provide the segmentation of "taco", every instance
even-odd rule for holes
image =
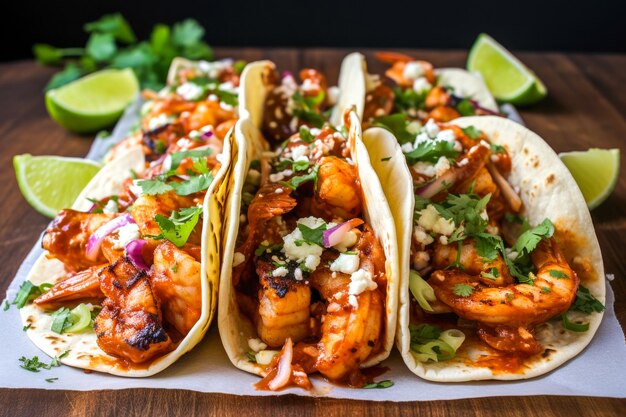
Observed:
[[[204,86],[201,95],[186,98],[179,89],[199,79],[197,69],[186,68],[179,72],[180,83],[171,85],[149,102],[150,109],[143,119],[142,130],[112,149],[110,160],[84,189],[71,209],[62,210],[48,227],[42,241],[44,253],[33,266],[16,299],[28,337],[42,350],[67,365],[119,375],[136,377],[153,375],[169,366],[201,340],[209,327],[216,309],[222,242],[223,217],[229,190],[225,187],[232,172],[231,159],[232,134],[220,133],[220,122],[233,126],[236,115],[232,107],[225,109],[221,98],[209,96],[222,90]],[[151,125],[154,119],[168,120],[165,124],[156,127]]]
[[[274,68],[270,62],[252,63],[243,75],[242,102],[246,104],[235,132],[238,150],[233,177],[233,194],[227,205],[228,215],[218,315],[218,325],[225,349],[232,363],[240,369],[265,377],[255,386],[260,389],[278,390],[289,386],[312,387],[308,375],[318,373],[330,380],[360,387],[371,381],[359,368],[376,365],[388,356],[393,344],[396,320],[398,272],[395,231],[390,211],[361,140],[360,121],[354,112],[347,112],[344,126],[336,127],[329,123],[314,125],[324,97],[304,78],[306,89],[270,82]],[[291,97],[299,91],[306,108],[296,101],[287,116],[278,118],[289,126],[270,126],[270,116],[276,116],[276,100]],[[290,135],[274,152],[267,152],[269,145],[264,136],[276,132]],[[269,136],[273,140],[282,140],[280,136]]]
[[[537,135],[519,124],[499,116],[457,118],[449,124],[428,122],[419,130],[414,142],[401,146],[389,131],[378,128],[368,129],[363,136],[373,164],[380,177],[395,219],[399,242],[401,276],[397,345],[407,365],[416,375],[429,380],[444,382],[492,379],[513,380],[535,377],[553,370],[582,351],[590,342],[602,319],[605,299],[605,284],[601,254],[590,215],[582,195],[571,175],[551,148]]]

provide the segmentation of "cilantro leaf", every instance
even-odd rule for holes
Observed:
[[[424,108],[424,104],[428,91],[424,91],[420,93],[417,92],[411,88],[405,89],[398,88],[394,88],[394,107],[402,112],[406,112],[410,110],[420,109]]]
[[[195,176],[192,176],[187,180],[180,182],[172,182],[168,184],[177,194],[181,196],[185,196],[193,194],[208,189],[213,180],[213,175],[209,173],[199,175]]]
[[[186,19],[184,21],[174,24],[171,35],[172,42],[175,46],[182,47],[190,47],[201,41],[205,31],[203,27],[196,21],[192,19]]]
[[[574,302],[570,309],[578,311],[589,314],[593,312],[601,312],[605,310],[605,306],[590,293],[589,289],[588,289],[582,285],[579,285]]]
[[[198,160],[198,159],[210,156],[212,154],[212,150],[207,148],[208,149],[181,151],[170,154],[171,165],[170,170],[176,170],[180,165],[182,161],[186,158],[190,158],[193,160]]]
[[[482,133],[481,131],[473,126],[469,126],[465,128],[461,128],[465,135],[466,135],[471,139],[477,139]]]
[[[48,83],[45,88],[46,91],[57,88],[79,78],[83,75],[83,71],[74,63],[69,63],[65,68],[65,69],[57,73],[52,77]]]
[[[394,382],[390,380],[384,380],[378,382],[367,384],[363,386],[363,389],[383,389],[391,387],[394,385]]]
[[[302,141],[309,144],[314,142],[315,138],[315,137],[311,132],[306,126],[302,126],[299,130],[299,136]]]
[[[327,225],[324,223],[320,224],[317,228],[310,228],[303,224],[299,223],[297,226],[301,233],[302,233],[303,239],[306,243],[318,245],[323,247],[323,232],[327,229]]]
[[[455,144],[447,141],[438,141],[430,140],[419,143],[417,147],[411,151],[405,154],[408,164],[412,165],[420,161],[427,162],[436,163],[440,157],[454,158],[459,155],[459,151],[454,149]]]
[[[423,323],[418,325],[410,324],[409,327],[410,332],[411,344],[423,344],[429,342],[429,341],[438,339],[443,331],[439,327],[425,323]]]
[[[279,244],[274,244],[266,245],[260,244],[258,248],[255,251],[255,256],[259,257],[261,256],[268,250],[271,252],[269,253],[280,250],[283,246]]]
[[[238,104],[238,95],[232,92],[220,89],[218,89],[214,91],[217,96],[218,96],[219,100],[230,106],[237,106]]]
[[[409,123],[405,114],[401,113],[397,113],[395,114],[377,117],[373,121],[373,125],[386,129],[392,133],[400,144],[411,143],[415,140],[415,135],[409,132],[407,129]]]
[[[154,195],[167,193],[173,189],[171,185],[167,184],[162,180],[158,179],[151,180],[137,180],[136,183],[137,186],[141,187],[143,194],[148,195]]]
[[[202,207],[191,207],[189,208],[184,208],[176,212],[172,212],[169,218],[168,218],[158,213],[154,218],[162,232],[159,236],[151,236],[156,239],[166,239],[175,244],[176,246],[181,247],[185,244],[196,225],[202,212]]]
[[[316,182],[317,180],[319,165],[315,165],[313,169],[308,174],[300,176],[293,177],[288,181],[284,181],[280,183],[286,186],[294,190],[295,190],[302,184],[312,181]]]
[[[536,247],[541,240],[550,238],[554,233],[554,226],[550,220],[546,218],[537,226],[526,231],[519,236],[513,248],[514,251],[518,253],[518,259],[531,253]]]
[[[549,275],[552,277],[559,279],[565,279],[569,278],[569,276],[563,272],[558,270],[549,270]]]
[[[116,14],[106,15],[102,16],[99,20],[85,24],[84,29],[88,32],[94,32],[112,35],[116,40],[126,43],[131,43],[136,41],[136,38],[129,24],[121,14],[117,13]]]
[[[502,153],[506,153],[506,149],[501,145],[494,144],[490,144],[490,146],[491,152],[497,154]]]
[[[475,114],[475,110],[474,106],[469,99],[462,99],[456,106],[457,111],[462,115],[460,116],[470,116]]]
[[[87,42],[86,49],[87,54],[97,62],[101,62],[109,60],[115,55],[117,48],[113,35],[102,33],[93,33]]]
[[[460,283],[462,284],[458,284],[454,285],[453,290],[454,294],[461,297],[468,297],[473,293],[474,289],[471,285]]]
[[[44,293],[52,287],[52,285],[48,283],[45,283],[38,286],[33,284],[31,281],[27,280],[21,284],[17,294],[11,304],[16,305],[18,309],[22,308],[29,302],[38,297]]]
[[[61,334],[64,330],[72,325],[71,318],[71,310],[66,307],[62,307],[57,310],[52,314],[53,320],[51,327],[51,330],[56,333]]]
[[[44,65],[55,65],[60,63],[64,55],[61,49],[55,48],[54,46],[46,44],[35,44],[33,47],[33,52],[38,62]]]
[[[497,268],[493,267],[494,268],[491,268],[489,272],[482,271],[480,274],[482,277],[495,281],[499,277],[499,273]]]

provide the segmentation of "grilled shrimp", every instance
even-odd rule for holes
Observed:
[[[198,130],[207,125],[210,125],[216,127],[221,123],[236,118],[234,110],[227,110],[223,108],[217,100],[206,100],[195,103],[195,106],[189,114],[181,115],[180,122],[184,128],[185,134],[193,130]]]
[[[478,253],[473,239],[467,239],[462,242],[460,255],[458,261],[462,268],[464,273],[475,276],[477,280],[488,286],[501,286],[513,283],[513,279],[502,257],[499,254],[493,261],[488,261],[481,257]],[[443,269],[448,267],[457,261],[458,252],[458,248],[456,244],[444,245],[437,240],[435,244],[433,260],[433,267],[436,269]],[[487,278],[484,274],[490,274],[493,278]],[[493,272],[494,267],[497,272]]]
[[[261,286],[258,292],[259,307],[258,308],[257,329],[259,337],[271,347],[281,347],[287,338],[291,338],[294,342],[298,342],[309,335],[310,326],[309,309],[311,302],[311,289],[302,281],[298,281],[291,277],[272,277],[273,264],[265,260],[259,260],[256,265],[256,269]]]
[[[483,285],[473,276],[457,270],[440,270],[433,272],[428,282],[433,288],[438,299],[448,305],[460,317],[493,326],[501,325],[516,326],[530,326],[538,324],[567,311],[575,297],[579,282],[577,274],[571,269],[555,241],[551,238],[540,242],[530,256],[537,269],[536,277],[533,284],[513,284],[497,287]],[[474,291],[467,297],[456,295],[453,288],[458,284],[470,285]]]
[[[102,264],[107,262],[101,250],[93,261],[86,258],[86,247],[90,236],[100,227],[115,217],[115,215],[86,213],[70,209],[64,209],[59,212],[52,223],[46,231],[43,237],[42,244],[43,248],[49,252],[50,256],[58,259],[65,264],[66,269],[73,271],[79,271],[89,267]]]
[[[385,75],[395,81],[400,87],[407,88],[412,87],[413,83],[413,79],[407,79],[404,75],[405,66],[410,62],[416,62],[421,66],[424,76],[430,84],[436,84],[436,78],[432,64],[426,61],[412,60],[400,60],[393,63],[392,67],[386,70]]]
[[[134,363],[141,363],[162,355],[174,349],[174,344],[163,328],[161,311],[158,298],[154,294],[147,272],[139,270],[126,258],[121,258],[99,272],[100,286],[106,297],[102,304],[102,309],[95,320],[94,329],[96,333],[98,345],[104,352],[130,361]]]
[[[100,282],[98,276],[98,271],[106,265],[94,266],[76,273],[70,273],[64,278],[55,283],[51,289],[32,301],[38,306],[45,309],[54,309],[68,302],[76,302],[76,301],[97,303],[105,297],[100,288]]]
[[[341,159],[336,157],[323,157],[320,162],[318,173],[317,186],[311,208],[312,214],[329,219],[338,218],[344,219],[358,217],[362,210],[361,191],[359,182],[356,171],[356,167]]]
[[[150,273],[152,278],[151,282],[155,293],[160,301],[165,321],[172,324],[182,335],[187,335],[201,315],[202,303],[200,263],[196,258],[168,241],[164,241],[157,246],[154,252],[154,260],[153,269]]]
[[[360,366],[380,344],[385,310],[383,295],[379,289],[367,290],[355,296],[356,304],[350,302],[349,288],[351,280],[350,275],[332,271],[327,267],[318,267],[310,276],[311,286],[318,291],[327,304],[327,308],[322,324],[322,336],[317,345],[317,358],[314,369],[331,379],[340,380],[357,370]],[[385,281],[384,272],[384,257],[382,249],[370,229],[366,229],[359,239],[356,248],[360,254],[361,268],[371,273],[380,288]]]
[[[391,88],[381,83],[366,95],[363,116],[364,124],[376,117],[387,115],[392,113],[394,104],[395,94]],[[362,128],[365,130],[367,125]]]

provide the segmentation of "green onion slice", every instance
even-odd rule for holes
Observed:
[[[421,308],[429,312],[434,312],[433,308],[430,306],[429,301],[432,302],[436,301],[434,291],[430,285],[415,271],[411,270],[409,277],[409,287],[411,292],[413,296],[417,301]]]
[[[588,331],[589,327],[589,323],[575,323],[570,321],[567,316],[567,313],[563,313],[562,316],[562,324],[565,329],[576,332],[584,332]]]
[[[465,340],[465,334],[461,331],[457,329],[450,329],[442,332],[438,339],[446,343],[453,349],[455,353]]]
[[[91,311],[89,307],[85,304],[81,303],[78,306],[71,310],[71,320],[73,324],[69,327],[64,330],[65,333],[77,333],[82,331],[86,329],[90,326],[91,322]]]

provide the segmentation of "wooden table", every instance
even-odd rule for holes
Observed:
[[[506,397],[465,400],[405,403],[379,403],[287,396],[272,398],[248,397],[190,392],[146,389],[86,392],[2,389],[0,393],[0,415],[12,416],[85,415],[203,415],[210,414],[246,416],[270,415],[287,416],[306,416],[318,414],[326,416],[439,415],[455,416],[494,413],[500,416],[617,416],[626,414],[626,399],[572,397]],[[65,131],[49,118],[44,107],[42,89],[55,70],[43,68],[31,61],[0,64],[0,135],[2,146],[0,154],[0,214],[0,266],[0,290],[4,293],[22,261],[49,220],[35,212],[20,195],[11,166],[11,158],[16,154],[84,156],[91,145],[91,137],[82,137]],[[626,55],[557,54],[519,53],[519,57],[539,75],[550,91],[549,97],[538,105],[520,111],[528,126],[549,142],[556,151],[583,150],[590,147],[619,148],[625,151],[626,131]],[[623,257],[626,244],[626,183],[621,180],[610,199],[592,213],[604,258],[606,272],[616,275],[612,285],[616,295],[615,311],[623,327],[626,323],[626,264]],[[295,71],[306,66],[320,69],[336,82],[340,61],[348,49],[217,49],[218,56],[250,60],[271,59],[283,70]],[[466,53],[455,51],[402,51],[430,61],[437,67],[464,65]],[[381,73],[385,65],[376,63],[368,52],[370,71]],[[616,364],[616,372],[624,372],[624,364]],[[622,172],[626,172],[626,154],[622,160]],[[579,383],[586,383],[582,374]]]

